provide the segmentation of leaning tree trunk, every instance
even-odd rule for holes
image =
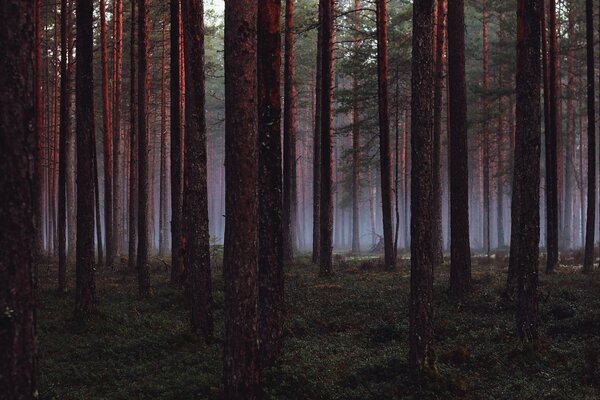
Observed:
[[[149,142],[147,121],[149,84],[148,51],[149,47],[149,26],[148,11],[149,0],[139,0],[138,7],[138,73],[137,77],[138,83],[137,103],[138,109],[138,230],[137,265],[139,292],[140,296],[145,297],[150,296],[150,285],[148,261],[148,226],[149,212],[148,208],[149,196]]]
[[[182,153],[181,110],[180,37],[180,0],[170,0],[170,7],[170,101],[170,117],[171,177],[171,244],[172,248],[171,253],[172,260],[171,283],[179,282],[183,274],[183,261],[181,255],[181,246],[182,192],[182,173],[183,167]]]
[[[433,113],[433,91],[434,87],[433,64],[433,0],[415,0],[413,4],[412,74],[411,119],[411,150],[412,156],[411,179],[411,279],[409,314],[409,366],[414,378],[419,379],[425,372],[434,370],[432,293],[433,291],[433,268],[435,260],[432,250],[433,223],[431,206],[432,196],[431,178],[433,171],[433,145],[432,141]]]
[[[186,71],[185,126],[184,187],[183,216],[183,252],[187,283],[191,297],[191,321],[192,329],[202,334],[206,340],[212,338],[213,330],[212,301],[208,213],[207,164],[205,106],[204,49],[203,0],[183,0],[182,11],[184,26],[184,52]]]
[[[395,268],[395,262],[396,256],[394,246],[392,223],[392,177],[389,120],[388,91],[388,56],[387,33],[387,21],[386,0],[377,0],[377,49],[378,83],[379,123],[380,155],[381,188],[382,210],[382,221],[384,241],[385,259],[385,265],[386,269],[391,270]]]
[[[36,398],[36,368],[34,290],[34,254],[36,243],[34,220],[36,201],[30,164],[30,160],[35,157],[36,135],[34,101],[34,76],[33,72],[34,26],[32,16],[35,4],[31,1],[7,0],[0,3],[0,46],[3,50],[3,59],[0,65],[0,89],[2,93],[0,100],[0,131],[3,137],[0,152],[0,240],[0,307],[3,315],[0,332],[0,398],[20,400]]]
[[[540,86],[541,76],[540,53],[540,9],[538,0],[519,0],[517,16],[517,37],[516,120],[514,180],[515,191],[519,194],[512,199],[518,203],[513,210],[513,220],[512,229],[515,233],[516,243],[510,243],[517,246],[515,265],[517,266],[517,293],[518,301],[516,314],[517,328],[521,340],[528,342],[536,340],[538,336],[537,293],[539,250],[539,227],[540,141],[541,132],[540,121]]]
[[[258,114],[257,83],[257,8],[255,0],[230,0],[225,3],[225,126],[226,144],[225,155],[226,177],[226,218],[223,267],[225,287],[224,397],[231,400],[254,399],[259,397],[258,328],[258,261],[259,257],[258,232],[258,159],[257,142]]]
[[[588,153],[587,166],[588,170],[587,212],[584,261],[583,268],[583,272],[590,272],[593,267],[594,258],[595,230],[596,178],[596,158],[595,117],[595,85],[594,34],[593,11],[593,0],[586,0],[586,43],[587,65],[587,125]],[[582,186],[584,182],[579,182]]]
[[[76,0],[76,28],[77,32],[76,51],[77,55],[76,72],[76,117],[77,139],[77,246],[76,255],[76,281],[75,314],[76,318],[85,318],[96,309],[94,238],[94,178],[93,161],[90,153],[95,145],[93,141],[94,133],[93,74],[93,0]]]
[[[321,69],[321,153],[320,228],[320,241],[320,275],[330,275],[332,271],[333,229],[333,198],[332,185],[333,177],[332,140],[332,100],[333,70],[334,0],[320,0],[320,7],[322,11],[321,26],[322,42]]]
[[[450,200],[451,240],[451,266],[450,291],[456,298],[461,298],[469,294],[471,290],[471,262],[469,232],[469,225],[468,148],[465,69],[465,45],[464,0],[455,0],[448,3],[448,64],[449,86],[450,140]]]
[[[258,77],[258,142],[262,144],[259,148],[259,263],[258,267],[259,285],[259,302],[260,364],[262,368],[272,366],[281,353],[283,345],[283,323],[284,297],[282,207],[281,136],[281,111],[280,88],[281,53],[281,2],[277,0],[262,0],[258,7],[258,63],[257,67]]]

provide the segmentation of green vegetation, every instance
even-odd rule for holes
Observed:
[[[475,262],[473,275],[476,290],[473,298],[457,307],[447,297],[448,267],[436,270],[435,297],[435,348],[437,356],[437,372],[418,386],[409,382],[407,352],[409,265],[404,259],[396,273],[380,272],[378,261],[337,257],[335,276],[330,279],[318,278],[318,268],[303,260],[288,268],[286,288],[287,312],[285,353],[279,366],[263,373],[263,381],[267,399],[441,399],[456,398],[479,399],[598,399],[600,391],[600,275],[584,275],[570,266],[561,267],[557,275],[541,276],[540,291],[541,341],[537,349],[522,348],[516,339],[512,305],[503,300],[502,293],[505,276],[500,267]],[[73,321],[73,292],[59,296],[54,289],[54,266],[40,268],[40,284],[38,334],[40,363],[41,397],[47,399],[221,399],[221,339],[223,328],[223,284],[220,270],[215,271],[214,295],[217,338],[209,346],[190,333],[183,290],[169,285],[164,263],[156,259],[153,266],[153,297],[148,301],[138,299],[135,277],[120,272],[100,270],[98,274],[99,313],[82,327]]]

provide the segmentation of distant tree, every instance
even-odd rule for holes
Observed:
[[[261,367],[271,366],[282,351],[283,339],[283,327],[284,297],[282,207],[281,105],[280,94],[281,56],[281,0],[263,0],[258,3],[258,51],[258,124],[259,160],[259,263],[258,268],[259,290],[259,303],[260,363]]]
[[[320,0],[321,16],[321,33],[322,37],[321,72],[321,157],[320,226],[320,275],[330,275],[332,271],[333,227],[333,195],[332,191],[333,171],[332,144],[332,105],[333,83],[333,56],[334,22],[334,0]]]
[[[225,126],[226,214],[223,267],[225,288],[224,397],[231,400],[254,399],[259,397],[258,328],[258,262],[259,258],[258,231],[258,140],[257,57],[257,2],[252,0],[230,0],[225,3]]]
[[[148,52],[149,46],[149,25],[148,12],[149,0],[138,0],[138,69],[137,73],[138,87],[137,100],[138,112],[138,193],[138,233],[137,266],[139,290],[140,296],[145,297],[150,296],[150,285],[148,261],[148,225],[149,177],[148,162],[149,144],[147,120],[149,84]]]
[[[181,255],[181,246],[182,192],[182,169],[183,162],[182,157],[181,108],[180,41],[180,0],[170,0],[170,115],[171,165],[171,234],[172,256],[171,283],[180,282],[183,272],[183,261]]]
[[[296,116],[296,91],[294,83],[295,75],[294,27],[294,0],[286,0],[285,19],[285,43],[284,66],[284,115],[283,182],[283,249],[284,261],[290,261],[293,257],[296,236],[295,232],[296,228],[297,199],[296,190],[296,131],[297,127]]]
[[[392,178],[389,121],[388,70],[387,18],[387,0],[377,0],[376,4],[377,32],[377,59],[379,119],[380,161],[382,210],[384,239],[385,261],[385,265],[386,269],[390,270],[395,268],[395,260],[396,256],[395,252],[392,225]]]
[[[515,245],[515,251],[510,255],[516,259],[511,261],[517,268],[517,296],[518,300],[516,316],[518,334],[522,341],[529,342],[537,340],[538,334],[538,300],[537,296],[539,249],[539,230],[540,138],[541,134],[540,119],[540,83],[541,79],[540,50],[540,2],[536,0],[519,0],[517,14],[517,65],[516,88],[517,97],[516,108],[516,116],[515,155],[512,222],[512,229],[515,234],[511,236],[511,247]]]
[[[469,201],[467,124],[465,66],[465,41],[464,0],[453,0],[448,3],[448,58],[450,133],[450,206],[451,240],[451,266],[450,289],[453,296],[460,298],[469,294],[471,290],[471,262],[469,232]]]
[[[587,82],[587,135],[588,142],[587,149],[588,153],[587,164],[588,173],[587,208],[585,248],[583,271],[588,272],[592,270],[594,259],[595,213],[596,201],[595,197],[596,174],[595,105],[595,78],[594,74],[595,70],[594,49],[594,21],[593,0],[586,0],[586,38]]]
[[[93,162],[90,152],[93,148],[94,126],[93,81],[93,0],[76,0],[76,29],[77,33],[76,50],[77,55],[76,72],[76,108],[77,150],[77,233],[75,317],[84,318],[96,309],[94,238],[94,177]]]
[[[415,0],[413,4],[412,70],[411,129],[411,150],[412,154],[411,183],[411,279],[409,315],[409,364],[411,373],[418,379],[424,371],[434,369],[433,334],[433,316],[432,301],[434,256],[432,252],[433,223],[431,202],[432,198],[431,178],[433,171],[433,142],[432,144],[434,79],[433,72],[433,0]]]
[[[183,0],[182,11],[184,32],[186,89],[185,98],[185,133],[183,224],[183,250],[186,279],[191,297],[191,321],[192,329],[201,333],[207,339],[211,339],[213,332],[212,297],[208,216],[207,162],[205,105],[204,50],[204,36],[203,5],[202,0]]]
[[[34,100],[35,95],[33,70],[34,64],[34,1],[8,0],[0,3],[0,48],[4,49],[0,67],[0,108],[2,112],[0,116],[0,216],[0,243],[0,309],[2,313],[0,332],[0,397],[8,399],[36,399],[36,360],[34,308],[34,255],[36,243],[34,216],[37,198],[32,190],[34,184],[29,161],[35,157],[36,135]]]

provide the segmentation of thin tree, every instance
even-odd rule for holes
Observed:
[[[62,293],[66,290],[66,273],[67,263],[66,240],[66,167],[67,145],[67,137],[70,126],[70,118],[69,114],[70,104],[70,95],[68,91],[70,78],[68,64],[68,55],[69,51],[68,46],[67,33],[70,29],[69,22],[69,12],[67,0],[61,0],[61,50],[60,73],[61,80],[60,85],[60,98],[59,167],[58,198],[58,253],[59,257],[58,272],[58,291]]]
[[[295,75],[294,26],[294,0],[285,0],[285,43],[284,66],[284,111],[283,166],[283,255],[286,262],[290,261],[293,257],[296,238],[296,214],[297,210],[296,195],[296,101],[296,91],[294,83]]]
[[[34,30],[34,62],[33,66],[34,74],[34,107],[35,117],[34,121],[36,136],[36,151],[34,161],[34,187],[35,205],[34,209],[35,237],[35,248],[36,254],[39,258],[44,249],[43,225],[44,207],[44,187],[43,170],[44,148],[43,119],[42,77],[41,34],[42,29],[40,16],[41,12],[41,0],[34,0],[33,10]]]
[[[104,176],[104,218],[106,253],[106,265],[111,267],[114,258],[113,241],[112,235],[113,235],[113,200],[112,193],[113,187],[112,176],[113,172],[112,155],[112,127],[109,108],[109,90],[108,71],[106,29],[105,0],[100,0],[100,30],[102,77],[102,106],[103,112]]]
[[[208,215],[207,164],[205,106],[204,51],[204,37],[203,4],[202,0],[183,0],[182,11],[184,31],[184,52],[186,72],[185,123],[184,190],[183,213],[183,251],[187,282],[191,296],[191,321],[192,329],[202,334],[206,340],[211,339],[213,332],[212,299]]]
[[[128,255],[128,267],[130,272],[135,271],[137,264],[137,242],[138,238],[137,229],[138,212],[137,214],[138,196],[138,132],[137,85],[137,36],[136,32],[137,20],[137,0],[131,0],[131,17],[130,50],[130,143],[129,156],[130,160],[129,197],[128,234],[129,234]]]
[[[148,53],[149,45],[149,27],[148,10],[149,0],[139,0],[138,7],[138,69],[137,73],[138,87],[137,97],[138,115],[138,211],[138,231],[137,266],[139,290],[140,296],[145,297],[150,296],[150,285],[148,259],[148,227],[149,175],[148,161],[149,157],[149,143],[147,122],[149,83]]]
[[[114,23],[113,36],[113,126],[112,130],[114,139],[113,170],[113,204],[114,208],[113,215],[113,245],[112,249],[113,255],[120,255],[123,241],[123,231],[122,227],[123,215],[123,204],[122,187],[124,174],[122,169],[123,147],[121,127],[121,108],[122,86],[122,48],[123,26],[123,5],[122,0],[113,0]]]
[[[433,142],[433,182],[432,204],[433,232],[433,254],[435,258],[435,265],[440,265],[443,261],[442,207],[442,176],[441,165],[442,143],[442,98],[444,82],[444,43],[446,27],[446,0],[438,0],[437,5],[434,44],[435,57],[434,64],[434,76],[435,80],[434,93],[434,119]]]
[[[377,33],[377,60],[378,82],[379,126],[380,154],[381,190],[383,226],[385,258],[385,268],[389,270],[394,269],[396,256],[394,246],[392,223],[392,176],[389,120],[388,71],[387,17],[387,0],[377,0],[376,5]]]
[[[259,165],[259,262],[258,266],[259,288],[259,300],[260,366],[264,368],[272,365],[281,352],[283,343],[283,317],[284,297],[282,207],[281,134],[281,110],[280,89],[281,57],[281,0],[262,0],[258,6],[258,66],[258,119]]]
[[[168,242],[168,227],[167,223],[168,213],[168,208],[167,204],[168,198],[168,135],[166,127],[167,118],[166,111],[166,20],[166,16],[164,16],[161,23],[162,39],[161,74],[161,133],[160,138],[161,143],[160,166],[160,195],[159,218],[159,254],[162,258],[166,255]]]
[[[432,143],[434,74],[433,65],[433,0],[415,0],[413,4],[412,70],[411,123],[411,151],[412,155],[411,182],[411,279],[409,315],[409,366],[414,377],[418,379],[424,371],[430,371],[434,368],[433,335],[433,316],[432,301],[434,256],[432,250],[433,223],[431,203],[432,199],[433,147]]]
[[[334,0],[320,0],[321,18],[322,51],[321,57],[321,155],[320,222],[320,274],[326,276],[332,274],[333,226],[333,195],[332,191],[333,171],[332,144],[332,105],[333,83],[333,70]]]
[[[76,50],[77,55],[76,72],[76,111],[77,145],[77,230],[75,316],[83,319],[96,309],[95,271],[94,242],[94,177],[93,162],[90,152],[94,145],[93,139],[94,133],[93,74],[93,0],[76,0],[76,29],[77,33]]]
[[[35,156],[36,132],[34,115],[35,77],[33,71],[34,33],[34,1],[8,0],[0,4],[0,46],[3,50],[3,58],[0,64],[0,89],[3,94],[0,98],[0,131],[3,139],[0,149],[0,242],[4,245],[0,247],[0,309],[3,313],[0,343],[0,397],[8,399],[32,399],[37,396],[34,295],[34,253],[36,249],[34,215],[37,199],[32,189],[34,184],[29,161]]]
[[[181,280],[183,272],[183,260],[181,256],[181,225],[183,200],[182,191],[182,177],[183,165],[182,160],[181,110],[180,37],[180,0],[170,0],[170,7],[170,122],[171,172],[171,234],[172,256],[171,282],[175,283]]]
[[[322,110],[322,55],[323,53],[322,48],[323,44],[322,33],[322,4],[319,0],[318,11],[318,21],[317,44],[315,87],[315,121],[313,141],[313,241],[312,262],[317,265],[320,261],[321,235],[320,219],[321,199],[321,160],[322,152],[321,148]]]
[[[451,231],[451,266],[450,289],[453,296],[461,298],[469,294],[471,290],[471,262],[469,232],[469,214],[468,159],[466,93],[465,70],[465,35],[464,0],[455,0],[448,3],[448,64],[449,86],[450,142],[450,209]]]
[[[228,399],[255,399],[259,397],[258,328],[258,213],[259,209],[258,192],[258,162],[257,139],[258,117],[257,80],[257,2],[252,0],[230,0],[225,3],[225,120],[226,214],[223,267],[225,288],[224,396]]]
[[[490,232],[491,228],[490,217],[490,180],[490,143],[489,120],[489,102],[488,98],[489,82],[489,52],[488,29],[488,13],[486,0],[483,0],[482,20],[483,52],[483,80],[482,84],[483,90],[482,109],[483,107],[483,139],[482,143],[483,179],[483,242],[485,252],[489,260],[491,254],[491,237]]]
[[[517,293],[518,303],[516,312],[517,330],[522,341],[529,342],[538,338],[537,295],[539,248],[539,224],[540,144],[541,140],[540,113],[540,83],[541,79],[540,50],[540,2],[536,0],[519,0],[517,14],[517,32],[516,119],[514,181],[513,203],[512,222],[512,229],[516,234],[510,236],[517,241],[511,243],[511,246],[516,246],[516,251],[511,255],[517,258],[513,261],[517,267]]]
[[[352,78],[352,176],[352,253],[356,254],[360,253],[360,155],[360,127],[358,77],[358,73],[354,72]],[[359,37],[358,33],[360,28],[359,19],[360,0],[355,0],[353,16],[354,22],[354,29],[353,48],[355,55],[358,55],[359,49]]]
[[[549,123],[545,138],[546,142],[546,241],[547,254],[546,273],[552,273],[557,265],[559,256],[558,251],[558,174],[557,153],[558,149],[557,142],[559,136],[558,105],[559,107],[558,90],[558,61],[557,38],[556,15],[556,0],[549,0],[549,8],[548,12],[549,20],[549,35],[548,74],[549,94],[548,113]]]
[[[595,214],[596,171],[595,108],[595,77],[594,43],[593,0],[586,0],[586,49],[587,71],[587,135],[588,143],[587,147],[588,155],[587,163],[588,173],[587,206],[585,247],[583,271],[588,272],[592,270],[594,258]]]

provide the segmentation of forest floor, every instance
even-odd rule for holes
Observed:
[[[402,260],[396,272],[382,272],[378,260],[336,257],[336,274],[331,278],[319,278],[317,267],[302,258],[287,269],[286,280],[287,315],[285,352],[278,366],[263,372],[264,398],[277,399],[496,399],[600,399],[600,272],[584,276],[577,268],[562,266],[552,277],[541,273],[540,295],[541,343],[535,348],[521,346],[516,337],[513,305],[502,299],[506,268],[474,260],[473,273],[475,292],[467,302],[456,306],[447,295],[448,266],[436,270],[434,288],[436,373],[419,386],[410,383],[407,359],[409,261]],[[53,265],[41,266],[38,323],[41,397],[47,399],[221,399],[222,349],[221,338],[208,346],[189,331],[188,316],[182,290],[167,283],[169,275],[163,262],[155,259],[152,276],[153,294],[150,300],[138,299],[135,276],[99,268],[97,275],[98,314],[82,325],[73,320],[73,288],[64,296],[54,290],[56,272]],[[223,284],[220,268],[214,271],[214,301],[217,339],[223,337]]]

